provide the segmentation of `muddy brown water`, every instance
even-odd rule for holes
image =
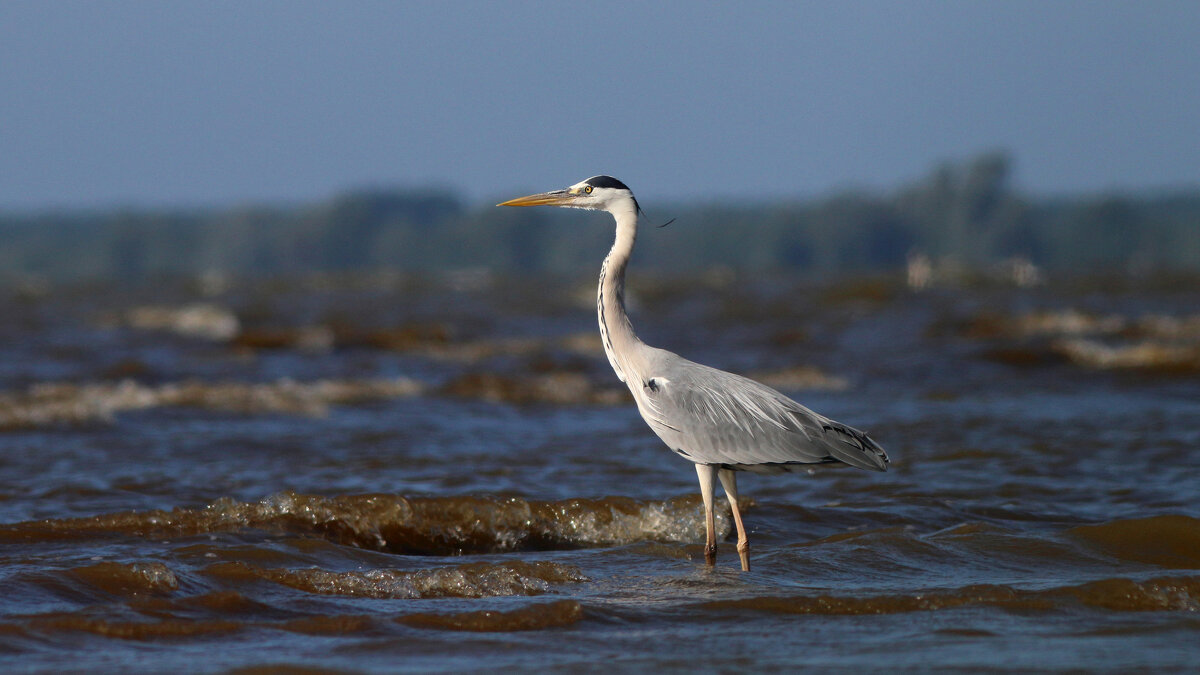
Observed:
[[[743,279],[736,285],[646,281],[631,288],[632,317],[645,341],[714,365],[761,377],[822,413],[872,432],[894,460],[887,474],[823,467],[797,475],[742,478],[753,568],[744,574],[727,538],[712,569],[704,565],[702,513],[693,468],[664,448],[643,424],[600,353],[584,281],[361,279],[236,284],[207,292],[183,282],[133,290],[103,286],[18,290],[0,294],[0,666],[7,672],[466,672],[486,667],[546,671],[1023,670],[1185,672],[1200,667],[1200,299],[1196,284],[908,290],[886,282],[812,283]],[[717,521],[723,538],[731,533],[725,504]]]

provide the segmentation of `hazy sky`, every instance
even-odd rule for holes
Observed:
[[[1044,193],[1200,185],[1200,2],[543,2],[165,2],[0,1],[0,208],[316,200],[353,186],[440,185],[479,201],[570,184],[595,173],[611,173],[633,186],[642,201],[712,196],[810,196],[848,187],[886,188],[923,175],[936,162],[999,147],[1012,151],[1019,186]]]

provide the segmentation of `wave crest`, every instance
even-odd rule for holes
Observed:
[[[314,568],[298,569],[266,568],[239,562],[217,563],[205,569],[206,574],[233,582],[261,579],[313,594],[381,599],[466,598],[539,595],[548,592],[552,584],[580,582],[588,580],[576,567],[543,561],[531,562],[510,561],[501,563],[470,563],[453,567],[411,571],[384,569],[338,572]]]
[[[413,627],[478,632],[504,632],[538,630],[574,624],[583,618],[583,608],[579,602],[572,600],[560,600],[554,602],[536,604],[510,611],[489,610],[449,614],[417,613],[398,618],[397,622]]]
[[[1118,520],[1096,525],[1077,526],[1069,530],[1070,534],[1089,543],[1118,559],[1180,569],[1200,569],[1200,519],[1178,514],[1171,514],[1143,518]]]
[[[951,590],[912,595],[848,596],[828,596],[761,597],[707,602],[700,606],[706,609],[725,610],[749,610],[785,614],[848,615],[888,614],[953,609],[966,606],[993,606],[1011,610],[1051,610],[1072,602],[1112,611],[1197,611],[1200,607],[1200,577],[1163,577],[1140,582],[1122,578],[1106,579],[1073,586],[1066,586],[1040,590],[1023,590],[1001,585],[973,585]]]
[[[284,492],[255,503],[222,499],[203,509],[114,513],[83,518],[43,520],[0,526],[0,541],[56,540],[119,534],[149,537],[194,536],[209,533],[259,529],[316,535],[339,544],[412,555],[448,555],[536,550],[556,550],[625,544],[643,541],[693,542],[704,539],[703,511],[698,496],[691,495],[664,500],[643,501],[625,497],[540,501],[511,497],[444,497],[410,498],[394,495],[355,495],[327,497]],[[718,535],[725,538],[731,530],[727,507],[718,511]]]
[[[151,386],[128,380],[115,383],[72,384],[68,383],[46,383],[37,385],[22,393],[0,392],[0,431],[40,428],[58,425],[75,425],[110,421],[121,412],[163,407],[186,407],[243,414],[275,413],[320,416],[327,413],[329,406],[381,399],[416,396],[424,389],[419,382],[406,378],[378,380],[323,380],[305,382],[283,379],[270,383],[206,382],[195,380]]]

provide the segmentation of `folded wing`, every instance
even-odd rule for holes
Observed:
[[[697,463],[718,464],[737,469],[766,472],[785,471],[807,464],[839,462],[860,468],[883,471],[889,461],[886,452],[864,432],[820,415],[771,388],[747,378],[692,362],[661,349],[638,395],[641,411],[653,430],[675,451]]]

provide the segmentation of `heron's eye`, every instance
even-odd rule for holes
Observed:
[[[583,189],[583,191],[587,194],[588,194],[592,193],[593,189],[593,187],[589,185],[586,185]]]

